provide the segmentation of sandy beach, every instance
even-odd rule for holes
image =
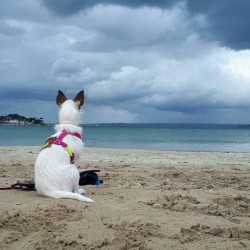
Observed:
[[[125,249],[242,249],[250,249],[250,153],[225,153],[179,152],[85,148],[85,153],[79,164],[79,171],[87,169],[100,169],[99,177],[105,182],[99,186],[84,186],[87,192],[87,196],[95,200],[94,204],[89,204],[67,199],[60,200],[38,196],[35,191],[27,191],[15,189],[0,191],[1,214],[0,219],[0,249],[110,249],[114,250]],[[21,179],[33,179],[35,158],[41,147],[0,147],[0,187],[7,187]]]

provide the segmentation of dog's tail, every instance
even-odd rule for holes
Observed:
[[[90,203],[95,201],[93,201],[93,200],[84,196],[80,194],[66,191],[49,191],[51,192],[46,192],[46,196],[59,199],[60,198],[64,198],[75,199],[81,201]]]

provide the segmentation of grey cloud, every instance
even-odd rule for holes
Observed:
[[[149,51],[153,51],[161,53],[165,49],[165,53],[171,56],[179,51],[182,56],[185,56],[187,50],[182,47],[199,39],[195,32],[193,26],[198,25],[199,21],[194,18],[188,16],[184,8],[178,6],[170,10],[150,9],[137,9],[137,10],[112,6],[105,7],[105,13],[102,7],[98,7],[93,9],[84,16],[84,23],[90,23],[89,28],[91,28],[93,32],[86,32],[86,35],[81,37],[71,44],[70,48],[75,51],[81,52],[108,53],[113,53],[119,51],[134,51],[144,53],[148,53]],[[199,45],[197,44],[196,48],[188,54],[195,54],[198,49],[199,51]],[[115,13],[113,17],[111,13]]]
[[[2,23],[0,20],[0,34],[1,34],[8,37],[9,36],[17,36],[21,35],[25,32],[24,30],[20,28],[14,27],[7,23],[2,21]]]
[[[217,58],[221,51],[215,51],[203,59],[199,58],[191,59],[188,61],[178,60],[180,61],[166,61],[158,64],[147,69],[141,69],[133,67],[122,67],[119,71],[111,73],[109,78],[104,81],[94,83],[88,87],[87,91],[92,101],[99,103],[107,103],[117,105],[124,105],[128,103],[133,103],[140,106],[148,106],[163,111],[182,112],[188,114],[205,112],[205,110],[222,109],[246,108],[250,106],[250,100],[249,96],[250,90],[250,86],[248,83],[248,76],[244,68],[241,69],[241,61],[236,54],[231,54],[230,51],[225,51],[224,55],[220,55],[221,58]],[[208,63],[213,61],[213,65]]]
[[[155,95],[143,98],[142,104],[146,106],[152,107],[159,110],[164,111],[180,112],[186,114],[200,114],[208,112],[211,110],[230,109],[237,109],[245,108],[249,107],[249,103],[245,105],[240,103],[234,104],[226,103],[222,100],[218,100],[214,101],[213,99],[213,95],[210,93],[203,95],[197,95],[190,98],[183,93],[180,93],[175,96],[171,96],[170,98],[166,95]]]
[[[66,75],[75,74],[73,73],[78,73],[81,69],[81,67],[77,61],[70,61],[62,58],[57,60],[56,60],[52,66],[52,71],[54,71],[56,73],[60,73]]]
[[[47,9],[43,8],[41,3],[40,0],[24,0],[20,1],[14,0],[9,0],[7,1],[0,1],[0,20],[3,19],[14,20],[31,21],[42,22],[47,21],[51,18],[47,15]]]
[[[200,35],[207,39],[216,40],[220,42],[224,46],[236,49],[247,49],[250,45],[250,17],[249,13],[250,5],[250,1],[244,0],[214,0],[208,1],[186,0],[144,1],[137,0],[133,1],[111,0],[103,0],[105,1],[95,0],[82,1],[74,0],[67,0],[63,1],[57,0],[52,1],[48,0],[41,0],[46,7],[58,15],[66,16],[74,14],[92,7],[98,4],[109,5],[107,4],[125,6],[135,8],[144,6],[165,9],[170,8],[180,3],[184,4],[192,16],[193,15],[204,15],[206,18],[206,26],[202,27],[197,27],[197,31],[199,31]],[[76,44],[76,47],[82,46],[84,44]]]
[[[144,48],[151,44],[152,44],[152,42],[145,40],[142,39],[139,41],[130,36],[130,37],[125,38],[121,36],[115,36],[113,33],[110,37],[106,34],[100,34],[95,40],[91,41],[79,41],[72,44],[71,47],[72,50],[80,52],[86,52],[103,53],[119,51],[124,50],[139,50]]]
[[[0,96],[2,100],[6,100],[11,99],[15,101],[20,100],[18,99],[35,100],[50,101],[55,99],[55,93],[57,93],[57,88],[49,89],[39,89],[34,86],[34,88],[18,87],[12,88],[10,87],[0,88]]]

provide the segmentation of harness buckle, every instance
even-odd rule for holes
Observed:
[[[54,141],[53,144],[60,145],[61,145],[61,141],[57,139],[57,140]]]

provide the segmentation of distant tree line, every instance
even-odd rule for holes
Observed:
[[[0,116],[0,124],[3,124],[12,120],[16,120],[20,122],[29,123],[37,125],[44,125],[44,123],[43,118],[39,118],[39,119],[33,117],[29,118],[27,118],[23,116],[16,114],[11,114],[4,116]]]

